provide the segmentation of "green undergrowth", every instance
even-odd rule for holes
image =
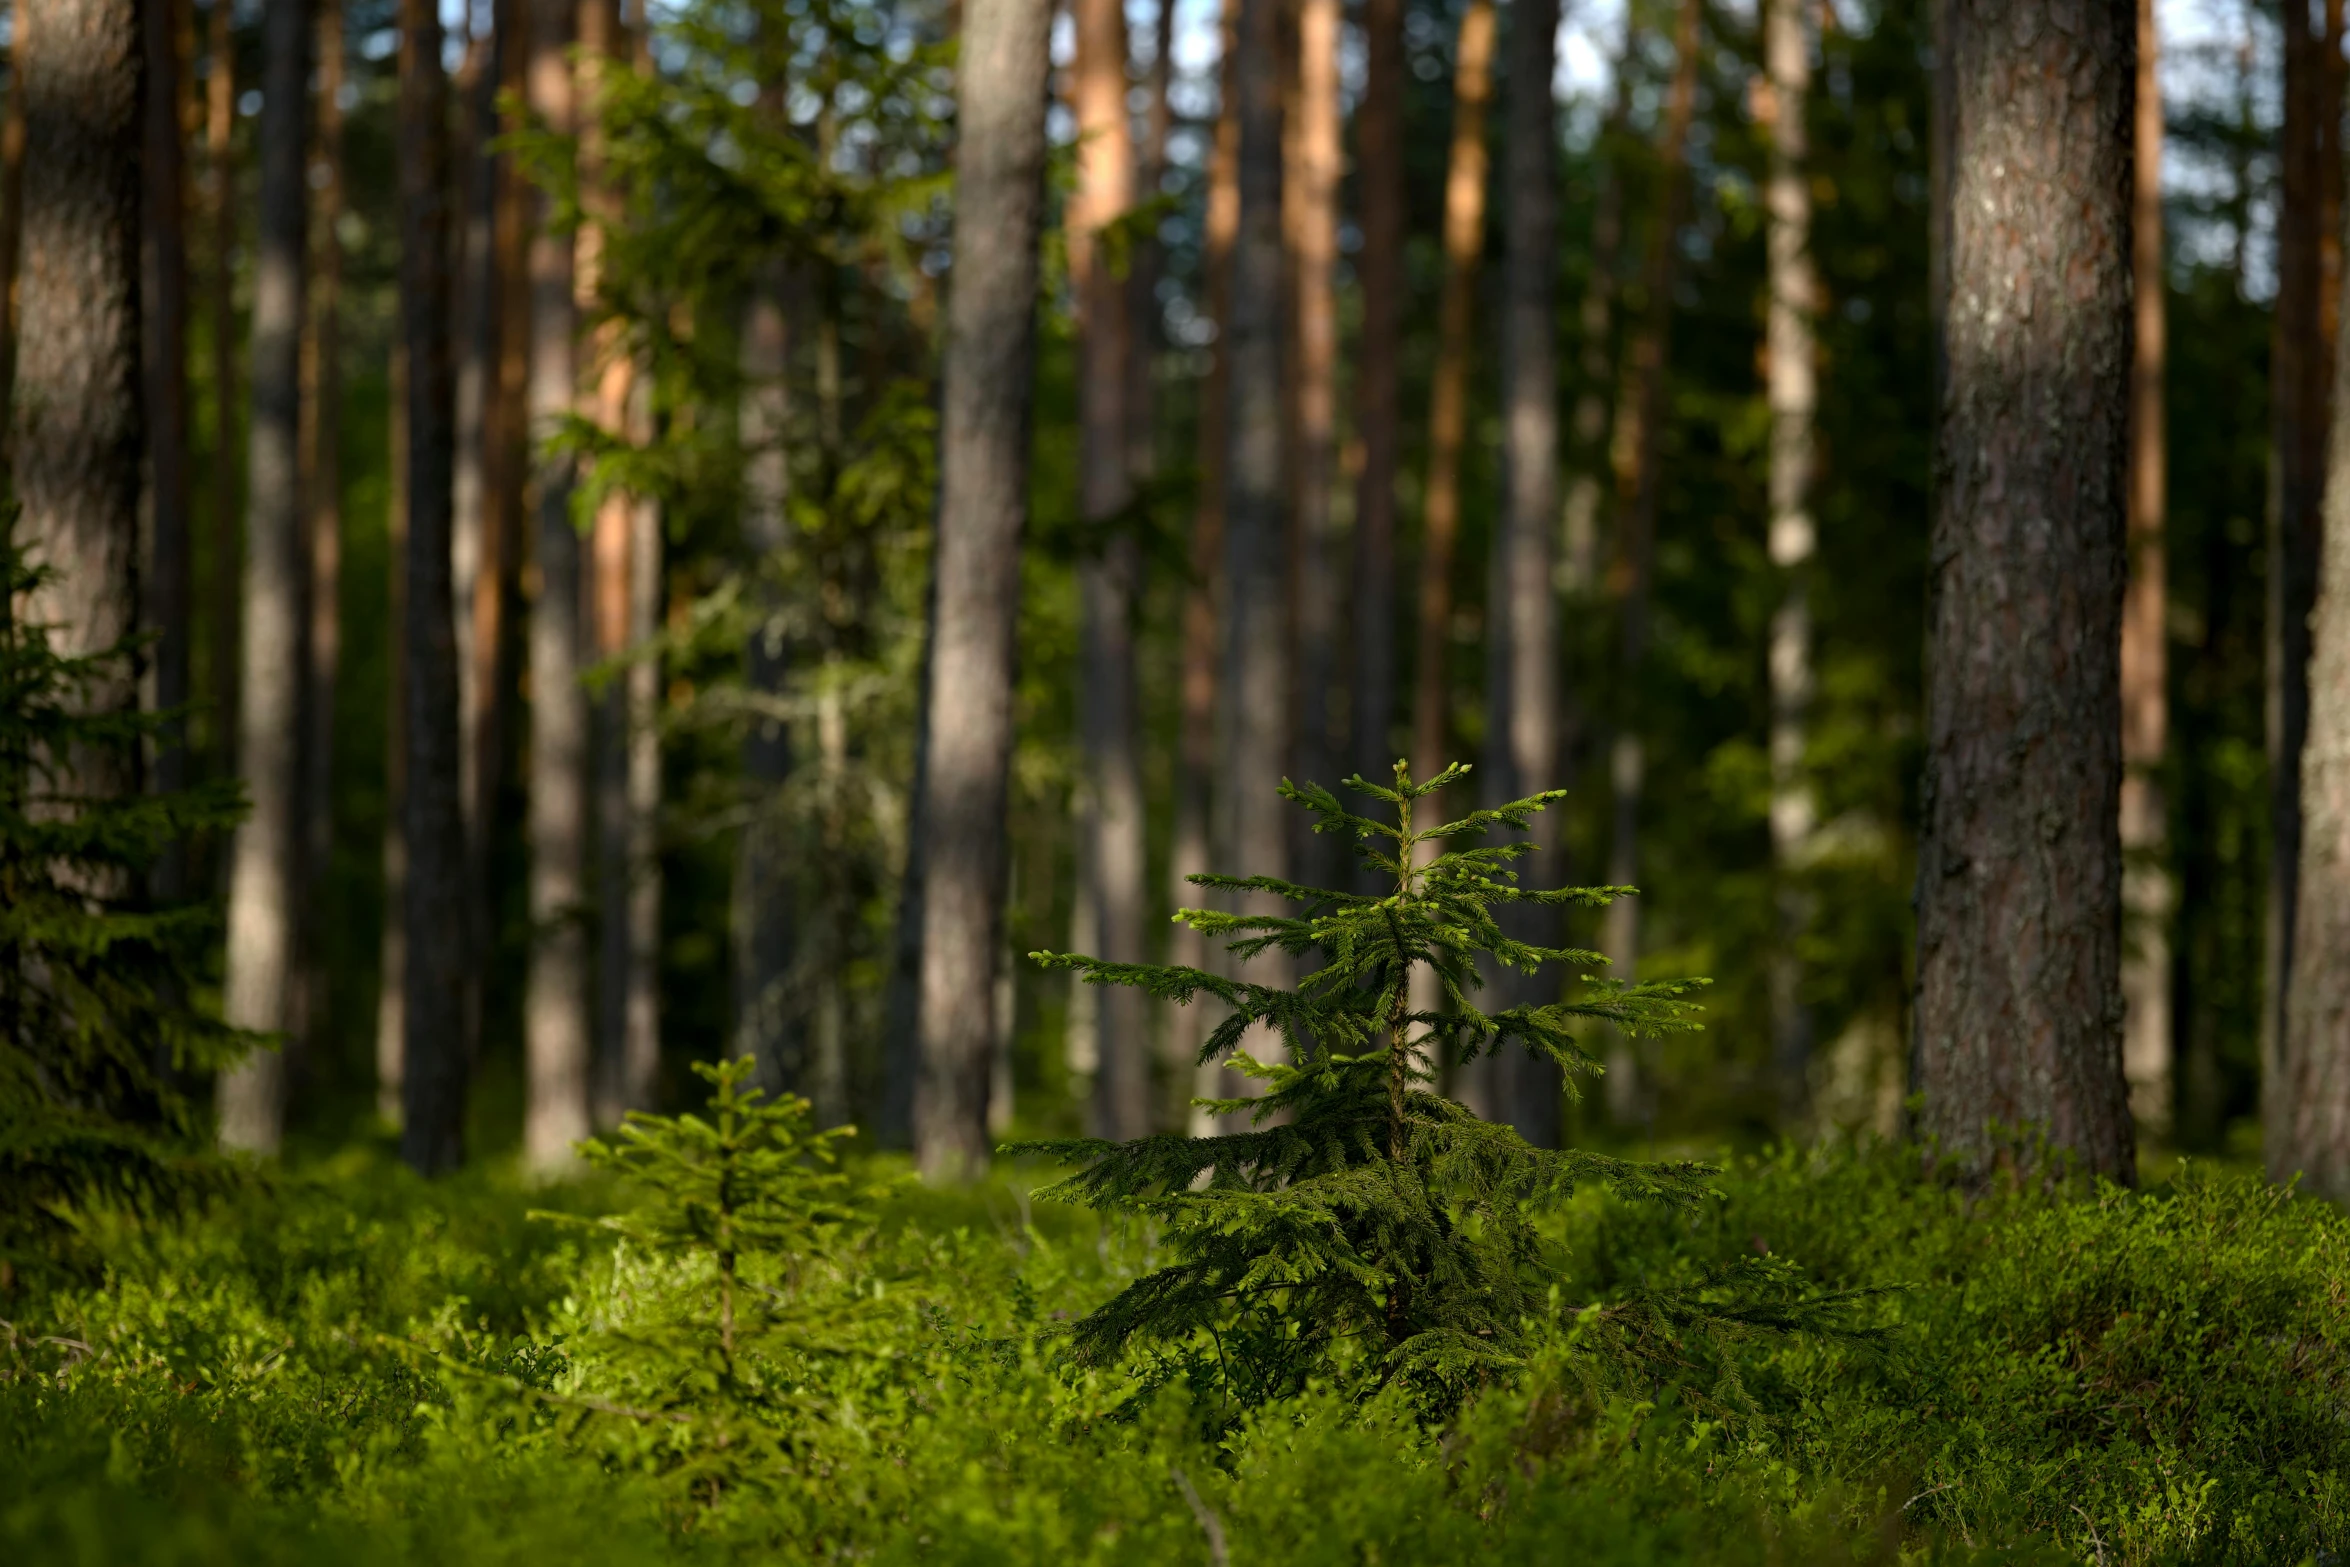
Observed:
[[[41,1563],[958,1562],[2333,1562],[2350,1553],[2350,1227],[2336,1211],[2244,1178],[2190,1168],[2137,1195],[2027,1179],[1967,1193],[1920,1176],[1915,1149],[1786,1152],[1725,1168],[1717,1197],[1683,1212],[1586,1192],[1544,1221],[1562,1282],[1526,1318],[1524,1362],[1435,1425],[1403,1389],[1337,1378],[1246,1409],[1228,1405],[1215,1378],[1165,1380],[1069,1354],[1069,1326],[1164,1260],[1144,1220],[1036,1202],[1046,1170],[1009,1170],[964,1193],[930,1193],[856,1159],[745,1214],[791,1247],[736,1246],[728,1350],[712,1336],[727,1218],[689,1194],[664,1206],[606,1173],[551,1191],[480,1173],[430,1187],[367,1155],[273,1178],[178,1222],[85,1222],[104,1280],[18,1286],[0,1308],[0,1559]],[[1682,1333],[1675,1317],[1761,1257],[1814,1291],[1861,1290],[1865,1333]]]

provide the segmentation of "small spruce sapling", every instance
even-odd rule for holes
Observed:
[[[1230,1009],[1200,1052],[1268,1085],[1260,1098],[1208,1102],[1221,1114],[1248,1114],[1250,1129],[1206,1138],[1160,1135],[1117,1144],[1093,1139],[1013,1145],[1083,1167],[1039,1195],[1154,1218],[1173,1258],[1073,1325],[1073,1349],[1081,1362],[1106,1364],[1135,1349],[1157,1352],[1147,1382],[1187,1373],[1248,1404],[1285,1394],[1317,1375],[1404,1382],[1437,1411],[1521,1361],[1528,1324],[1557,1276],[1534,1220],[1584,1182],[1597,1180],[1623,1196],[1692,1205],[1712,1172],[1697,1163],[1640,1164],[1571,1150],[1542,1150],[1434,1090],[1434,1066],[1516,1046],[1562,1066],[1569,1082],[1600,1070],[1572,1032],[1581,1019],[1648,1036],[1694,1029],[1696,979],[1625,983],[1584,975],[1575,999],[1485,1013],[1474,1003],[1479,955],[1519,971],[1603,965],[1598,953],[1533,946],[1508,936],[1492,911],[1510,903],[1598,907],[1634,888],[1525,889],[1509,866],[1532,848],[1525,840],[1461,845],[1497,833],[1523,834],[1556,790],[1423,828],[1417,811],[1469,770],[1457,765],[1422,783],[1398,763],[1391,789],[1350,777],[1346,786],[1393,809],[1391,821],[1351,812],[1322,786],[1282,784],[1281,794],[1316,814],[1315,830],[1342,836],[1387,885],[1378,895],[1306,887],[1271,877],[1193,876],[1206,889],[1274,894],[1303,908],[1291,917],[1185,909],[1175,915],[1244,961],[1273,948],[1317,964],[1291,988],[1264,986],[1196,969],[1039,951],[1036,962],[1183,1005],[1211,996]],[[1445,1005],[1435,1012],[1412,1009],[1411,974],[1424,966],[1436,975]],[[1260,1061],[1239,1050],[1245,1034],[1262,1025],[1279,1033],[1285,1059]],[[1421,844],[1443,851],[1416,864]]]

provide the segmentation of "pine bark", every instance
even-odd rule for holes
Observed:
[[[20,316],[19,297],[24,163],[26,130],[23,73],[30,16],[27,10],[17,11],[9,58],[10,73],[4,105],[0,105],[0,427],[5,427],[15,385]],[[6,463],[5,438],[0,435],[0,463]]]
[[[1610,748],[1611,830],[1608,883],[1636,886],[1639,875],[1639,831],[1647,755],[1640,726],[1638,688],[1648,657],[1662,430],[1681,229],[1688,211],[1688,138],[1693,115],[1702,11],[1701,0],[1682,0],[1675,21],[1673,76],[1668,90],[1659,153],[1660,194],[1642,265],[1643,316],[1627,348],[1621,403],[1613,423],[1611,456],[1616,488],[1616,557],[1611,571],[1618,601],[1617,696],[1614,737]],[[1606,1101],[1619,1122],[1653,1108],[1652,1085],[1642,1083],[1642,1064],[1627,1041],[1618,1036],[1610,1048]],[[1640,941],[1639,900],[1620,897],[1607,908],[1601,942],[1617,979],[1636,979]]]
[[[1282,134],[1279,0],[1239,0],[1236,19],[1237,214],[1228,303],[1228,424],[1225,474],[1225,576],[1218,778],[1224,792],[1218,860],[1252,875],[1286,876],[1290,807],[1276,795],[1290,749],[1290,648],[1283,439],[1283,351]],[[1269,986],[1288,983],[1288,964],[1270,952],[1245,966],[1249,979]],[[1280,1051],[1279,1037],[1260,1027],[1244,1038],[1242,1048],[1263,1059]],[[1240,912],[1261,915],[1283,911],[1281,900],[1256,892],[1238,899]]]
[[[987,1099],[998,1034],[992,1005],[1002,913],[1019,547],[1026,507],[1050,15],[1046,0],[969,0],[962,39],[956,224],[959,241],[947,312],[941,440],[941,482],[923,727],[924,766],[914,819],[922,872],[912,1128],[917,1164],[929,1179],[952,1179],[984,1169],[988,1156]]]
[[[503,340],[513,324],[505,316],[502,261],[511,260],[499,230],[512,196],[505,189],[505,159],[493,145],[499,132],[497,101],[514,49],[512,5],[508,0],[486,37],[477,37],[470,48],[459,104],[466,121],[460,169],[465,191],[461,242],[453,247],[460,266],[454,297],[454,382],[453,577],[460,670],[462,775],[470,845],[478,849],[486,844],[485,809],[492,794],[497,738],[483,726],[497,682],[497,653],[508,548],[498,482]],[[477,865],[468,874],[477,922],[486,920]]]
[[[1499,327],[1503,477],[1502,516],[1489,559],[1487,728],[1479,781],[1482,801],[1490,806],[1562,785],[1559,633],[1553,540],[1559,504],[1555,281],[1557,220],[1555,72],[1557,0],[1516,0],[1510,20],[1504,162],[1505,265]],[[1462,1075],[1463,1099],[1489,1119],[1508,1121],[1534,1146],[1557,1147],[1564,1084],[1556,1065],[1512,1051],[1483,1058]],[[1537,818],[1534,852],[1517,863],[1524,883],[1548,889],[1563,880],[1562,812]],[[1557,982],[1495,966],[1485,975],[1493,1005],[1540,1004],[1557,1000]],[[1559,946],[1563,927],[1557,911],[1523,905],[1506,911],[1512,936],[1542,946]]]
[[[378,1119],[398,1129],[405,1118],[406,1004],[407,989],[406,698],[408,671],[406,607],[409,469],[408,359],[405,327],[394,338],[388,375],[389,409],[387,440],[389,471],[386,496],[388,673],[386,698],[386,810],[382,851],[383,921],[380,936],[375,1052]]]
[[[2133,173],[2133,260],[2134,338],[2129,435],[2128,570],[2120,655],[2123,773],[2120,813],[2124,908],[2122,988],[2126,1012],[2123,1056],[2134,1122],[2164,1135],[2172,1124],[2172,967],[2170,950],[2173,885],[2167,861],[2167,813],[2161,777],[2168,731],[2165,563],[2166,472],[2164,398],[2166,327],[2162,190],[2163,105],[2158,76],[2159,42],[2154,0],[2138,0]]]
[[[1771,415],[1769,557],[1780,574],[1781,597],[1771,627],[1769,670],[1772,704],[1770,821],[1777,928],[1769,975],[1774,1071],[1782,1127],[1793,1130],[1808,1117],[1813,1021],[1803,990],[1802,946],[1812,923],[1814,896],[1805,880],[1818,813],[1805,759],[1815,685],[1811,597],[1817,531],[1810,507],[1815,459],[1817,352],[1814,328],[1820,290],[1812,257],[1807,125],[1812,24],[1811,0],[1771,0],[1765,20],[1765,61],[1770,89],[1771,168],[1767,193],[1769,286],[1767,399]]]
[[[587,838],[587,702],[581,682],[581,560],[569,509],[574,478],[570,457],[539,444],[575,404],[575,240],[551,229],[552,197],[537,194],[527,260],[530,279],[530,344],[526,410],[534,448],[536,595],[530,607],[529,903],[532,937],[524,1006],[526,1070],[525,1159],[537,1169],[559,1168],[570,1162],[574,1145],[589,1134],[591,1055],[586,936],[582,924]],[[559,133],[573,130],[572,8],[567,0],[529,0],[526,100],[533,115]]]
[[[2306,1191],[2339,1201],[2350,1196],[2350,334],[2338,334],[2323,503],[2322,568],[2311,626],[2307,739],[2301,762],[2301,836],[2293,964],[2274,1079],[2264,1095],[2269,1113],[2263,1140],[2263,1158],[2272,1180],[2299,1179]]]
[[[1953,0],[1948,12],[1952,129],[1945,389],[1940,410],[1930,592],[1926,771],[1922,803],[1915,1056],[1927,1130],[1958,1168],[1979,1167],[1994,1156],[1994,1128],[2035,1128],[2101,1176],[2131,1181],[2135,1155],[2120,1054],[2119,652],[2126,555],[2134,17],[2120,0]]]
[[[330,916],[327,900],[334,841],[334,743],[341,646],[340,290],[343,259],[338,229],[343,206],[343,122],[344,38],[340,0],[321,0],[316,19],[318,90],[311,156],[310,275],[302,355],[301,489],[307,551],[306,644],[303,703],[302,861],[304,929],[317,933]],[[328,1018],[326,957],[314,940],[305,944],[298,1026],[305,1043],[315,1043]]]
[[[186,361],[187,243],[182,96],[187,63],[181,32],[185,6],[156,2],[141,7],[142,42],[146,63],[143,118],[142,338],[150,544],[142,575],[143,629],[151,638],[152,705],[165,714],[183,708],[189,699],[191,542]],[[150,787],[159,794],[177,793],[189,783],[184,719],[174,717],[156,740],[149,775]],[[157,901],[177,902],[187,890],[186,844],[168,846],[149,877]],[[6,387],[0,384],[0,409],[6,406]],[[13,192],[0,197],[13,206]]]
[[[57,575],[28,597],[26,616],[51,628],[52,647],[68,656],[100,653],[123,644],[138,627],[137,547],[142,431],[140,281],[140,29],[137,8],[127,0],[43,0],[18,41],[14,92],[22,94],[25,122],[16,375],[8,446],[17,501],[16,543]],[[100,796],[126,793],[136,782],[120,764],[95,755],[67,760],[65,785]],[[87,710],[128,711],[137,690],[126,660],[82,694]]]
[[[1405,91],[1403,0],[1365,0],[1362,23],[1366,49],[1365,93],[1356,114],[1356,167],[1362,246],[1355,260],[1362,310],[1354,369],[1355,431],[1362,455],[1353,522],[1350,750],[1353,768],[1368,781],[1386,782],[1393,762],[1396,672],[1396,491],[1401,433],[1399,382],[1406,226],[1402,113]]]
[[[1128,292],[1103,233],[1127,215],[1134,202],[1134,154],[1127,110],[1127,33],[1121,0],[1076,0],[1073,94],[1079,137],[1078,176],[1068,221],[1071,279],[1078,305],[1080,512],[1093,536],[1077,570],[1080,611],[1081,874],[1088,883],[1099,955],[1117,962],[1142,962],[1145,848],[1134,619],[1141,582],[1141,547],[1128,515],[1134,498],[1129,401],[1136,326]],[[1087,1119],[1093,1135],[1119,1141],[1145,1135],[1151,1128],[1149,1053],[1141,994],[1126,987],[1094,987],[1094,1082]]]
[[[625,676],[628,698],[628,852],[625,1014],[620,1055],[620,1109],[653,1110],[659,1077],[661,1024],[659,966],[663,884],[659,856],[659,820],[663,795],[662,757],[658,727],[662,665],[648,655],[632,661]],[[663,514],[657,499],[643,495],[632,499],[629,572],[629,641],[643,647],[659,629],[663,595]],[[641,446],[652,437],[650,387],[640,377],[633,400],[631,436]]]
[[[1172,908],[1201,907],[1203,895],[1187,878],[1210,870],[1217,784],[1217,694],[1225,525],[1225,475],[1229,452],[1230,350],[1222,331],[1230,313],[1232,248],[1238,225],[1237,0],[1224,0],[1221,25],[1219,105],[1209,163],[1202,264],[1206,312],[1219,330],[1199,393],[1196,459],[1198,493],[1189,542],[1190,579],[1183,600],[1178,778],[1169,859],[1169,903]],[[1224,1071],[1196,1059],[1214,1021],[1207,1003],[1196,1001],[1172,1011],[1167,1054],[1177,1082],[1187,1085],[1187,1099],[1225,1096]],[[1176,924],[1170,936],[1169,962],[1198,969],[1213,961],[1206,942],[1187,925]],[[1183,1117],[1194,1135],[1203,1135],[1210,1125],[1202,1112],[1190,1108]]]
[[[1343,167],[1340,85],[1340,0],[1295,0],[1296,118],[1289,128],[1284,198],[1289,210],[1288,237],[1294,293],[1290,494],[1292,498],[1294,749],[1291,764],[1296,777],[1334,787],[1342,751],[1334,706],[1340,621],[1333,498],[1337,461],[1339,190]],[[1293,864],[1299,880],[1323,887],[1352,872],[1343,844],[1330,835],[1313,833],[1301,813],[1293,813]]]
[[[263,101],[259,131],[260,199],[250,351],[251,381],[237,772],[250,806],[231,843],[225,1015],[230,1024],[268,1034],[283,1034],[294,1021],[302,850],[301,686],[306,654],[304,604],[307,572],[300,479],[300,355],[306,258],[309,17],[303,0],[269,0],[263,11]],[[282,1050],[250,1052],[220,1083],[221,1138],[225,1145],[274,1155],[282,1135],[286,1059]]]
[[[2287,1136],[2296,1109],[2281,1096],[2289,1077],[2283,1051],[2288,981],[2297,970],[2298,879],[2302,862],[2302,756],[2309,723],[2310,629],[2320,563],[2331,374],[2339,295],[2339,219],[2344,166],[2340,132],[2343,103],[2341,53],[2343,10],[2340,0],[2328,0],[2321,26],[2312,27],[2308,6],[2285,5],[2280,12],[2283,40],[2283,122],[2279,131],[2276,281],[2270,366],[2271,482],[2267,516],[2267,734],[2271,827],[2263,1028],[2262,1119],[2271,1135]]]
[[[433,0],[403,0],[399,153],[403,240],[400,285],[407,360],[408,466],[405,604],[405,718],[406,974],[403,1156],[419,1173],[441,1174],[461,1162],[469,1064],[465,1028],[473,939],[464,919],[466,854],[458,745],[458,690],[451,555],[454,494],[454,380],[450,357],[451,225],[446,83],[441,64],[442,33]]]

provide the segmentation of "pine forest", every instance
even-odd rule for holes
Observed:
[[[61,1567],[690,1562],[2311,1564],[2350,1554],[2350,188],[2346,0],[0,0],[0,1557]]]

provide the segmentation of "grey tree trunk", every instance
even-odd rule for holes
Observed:
[[[1491,804],[1562,786],[1560,657],[1553,542],[1559,504],[1555,281],[1557,223],[1555,69],[1556,0],[1515,0],[1510,19],[1504,165],[1506,252],[1500,331],[1504,490],[1498,533],[1491,551],[1487,601],[1488,719],[1480,781],[1482,797]],[[1564,1083],[1556,1065],[1513,1051],[1474,1062],[1459,1084],[1465,1101],[1489,1119],[1508,1121],[1535,1146],[1557,1146]],[[1535,851],[1517,864],[1526,885],[1548,888],[1562,881],[1562,811],[1536,819]],[[1558,981],[1492,966],[1485,975],[1493,1006],[1556,1002]],[[1541,946],[1559,946],[1563,923],[1555,910],[1521,907],[1507,910],[1511,935]]]
[[[384,1123],[397,1129],[405,1119],[406,981],[406,814],[407,562],[409,467],[407,353],[404,326],[393,342],[389,375],[388,459],[386,526],[388,546],[387,619],[390,647],[386,708],[386,812],[382,853],[383,921],[380,940],[376,1032],[377,1114]]]
[[[2276,285],[2271,356],[2271,482],[2267,518],[2267,734],[2271,827],[2263,1028],[2262,1119],[2273,1135],[2284,1134],[2296,1110],[2280,1096],[2289,1078],[2283,1052],[2288,979],[2297,971],[2296,922],[2301,855],[2302,757],[2309,720],[2310,627],[2320,558],[2331,369],[2329,348],[2338,306],[2338,280],[2328,275],[2324,252],[2336,237],[2344,166],[2341,149],[2342,96],[2339,71],[2341,6],[2329,6],[2324,27],[2313,26],[2309,7],[2286,5],[2279,12],[2283,35],[2283,122],[2279,130]]]
[[[1674,72],[1667,97],[1660,156],[1662,190],[1642,265],[1647,313],[1628,344],[1621,402],[1614,423],[1611,455],[1617,491],[1617,575],[1622,584],[1618,616],[1618,691],[1614,738],[1610,748],[1611,838],[1607,881],[1612,885],[1636,885],[1639,878],[1639,829],[1647,760],[1636,696],[1648,654],[1655,527],[1661,476],[1659,463],[1681,226],[1688,208],[1687,140],[1693,115],[1702,0],[1680,0],[1675,24]],[[1619,1035],[1610,1046],[1606,1087],[1609,1113],[1620,1122],[1654,1113],[1653,1089],[1630,1042]],[[1639,900],[1621,897],[1608,907],[1601,944],[1618,979],[1636,979],[1640,941]]]
[[[1226,830],[1216,848],[1221,865],[1249,875],[1286,876],[1291,807],[1275,795],[1290,751],[1290,671],[1283,471],[1282,172],[1278,0],[1239,0],[1236,21],[1237,214],[1228,307],[1228,438],[1225,477],[1225,578],[1218,776]],[[1275,952],[1247,964],[1248,977],[1261,984],[1286,984],[1290,965]],[[1260,1027],[1244,1039],[1243,1048],[1262,1059],[1280,1049],[1279,1037]],[[1241,913],[1286,913],[1288,905],[1263,893],[1240,898]]]
[[[1926,1128],[1961,1169],[1993,1158],[1992,1127],[2038,1127],[2092,1171],[2127,1183],[2134,1177],[2134,1148],[2120,1055],[2119,652],[2124,571],[2130,356],[2131,117],[2136,41],[2132,8],[2120,0],[1953,0],[1948,9],[1952,132],[1945,388],[1939,418],[1928,645],[1927,756],[1919,850],[1917,1056]]]
[[[2302,831],[2295,946],[2275,1083],[2264,1095],[2270,1112],[2263,1141],[2263,1158],[2272,1180],[2301,1179],[2306,1190],[2338,1201],[2350,1196],[2350,332],[2337,336],[2324,502],[2322,567],[2312,624],[2307,744],[2302,759]]]
[[[1099,955],[1121,963],[1142,961],[1145,849],[1133,627],[1141,576],[1140,544],[1124,516],[1133,500],[1130,401],[1135,324],[1128,292],[1099,235],[1126,215],[1133,205],[1134,160],[1127,110],[1127,33],[1121,0],[1077,0],[1074,98],[1080,141],[1078,181],[1069,221],[1071,274],[1079,305],[1080,505],[1085,522],[1105,530],[1079,567],[1081,803],[1080,873],[1086,880]],[[1150,1059],[1142,995],[1126,987],[1092,987],[1094,1080],[1088,1119],[1091,1134],[1121,1141],[1151,1130]]]
[[[993,998],[1002,909],[1019,547],[1026,509],[1050,15],[1048,0],[970,0],[964,15],[960,78],[956,264],[950,287],[942,375],[941,484],[923,725],[924,765],[913,828],[922,873],[912,1128],[917,1164],[929,1179],[952,1179],[984,1169],[988,1156],[987,1106],[997,1035]]]
[[[1801,948],[1813,916],[1813,894],[1804,879],[1816,824],[1816,804],[1805,761],[1814,690],[1811,590],[1817,530],[1809,508],[1813,474],[1817,379],[1814,325],[1819,290],[1810,247],[1811,214],[1806,120],[1812,25],[1810,0],[1772,0],[1765,19],[1765,60],[1771,92],[1772,163],[1767,193],[1769,289],[1767,398],[1771,415],[1769,557],[1781,574],[1782,597],[1772,622],[1769,662],[1772,705],[1770,826],[1774,860],[1777,941],[1769,962],[1774,1065],[1782,1127],[1792,1130],[1808,1117],[1812,1016],[1804,996]]]
[[[473,939],[464,917],[466,860],[458,733],[458,690],[451,563],[454,468],[454,388],[450,356],[450,192],[446,85],[441,63],[442,35],[434,0],[403,0],[399,155],[403,240],[400,283],[407,362],[407,535],[405,543],[405,959],[403,1157],[422,1174],[444,1173],[462,1162],[469,1062],[465,1028]]]
[[[209,764],[219,775],[234,771],[241,660],[240,632],[244,517],[239,501],[240,464],[235,449],[237,429],[237,346],[243,337],[235,306],[235,276],[238,230],[237,173],[233,132],[236,90],[234,0],[211,0],[207,25],[206,136],[213,234],[209,299],[214,417],[210,525],[212,533]]]
[[[306,655],[304,608],[307,569],[300,478],[300,368],[307,198],[306,134],[309,28],[304,0],[270,0],[265,9],[260,188],[250,360],[252,407],[250,419],[237,770],[251,807],[232,839],[224,1012],[230,1024],[266,1033],[282,1033],[293,1023],[301,876],[301,684]],[[223,1077],[219,1090],[223,1144],[265,1154],[276,1152],[282,1132],[285,1054],[256,1050]]]
[[[9,62],[10,72],[4,106],[0,106],[0,427],[5,427],[15,384],[20,319],[19,297],[24,161],[26,128],[22,69],[30,14],[19,11],[14,30]],[[0,463],[6,460],[4,433],[0,433]]]
[[[152,3],[141,7],[142,42],[146,63],[143,117],[142,333],[150,545],[141,581],[144,631],[151,637],[152,707],[165,712],[184,707],[189,697],[191,544],[186,323],[188,306],[182,90],[187,63],[179,30],[186,12],[178,5]],[[173,719],[155,744],[148,781],[155,793],[174,794],[186,786],[189,774],[184,720]],[[158,901],[176,902],[187,893],[187,844],[169,845],[150,875],[151,888]],[[0,383],[0,410],[6,407],[7,387]],[[12,267],[0,279],[0,291],[8,288]],[[15,205],[13,191],[0,197]]]
[[[743,744],[750,813],[737,853],[731,923],[736,984],[736,1053],[758,1060],[761,1082],[771,1093],[804,1089],[803,1030],[796,1027],[787,986],[794,961],[796,904],[778,796],[791,775],[791,728],[780,715],[754,716]],[[772,615],[773,595],[763,587],[787,541],[788,464],[787,459],[789,334],[784,269],[777,263],[765,269],[746,306],[740,349],[744,386],[739,412],[741,442],[745,455],[743,542],[761,592],[758,602]],[[755,700],[782,701],[789,660],[781,629],[772,620],[755,630],[746,654],[746,676]]]
[[[2120,656],[2123,774],[2120,815],[2124,909],[2122,988],[2126,1011],[2123,1055],[2134,1121],[2159,1135],[2168,1135],[2173,1122],[2171,917],[2174,893],[2167,857],[2167,814],[2160,774],[2168,746],[2165,548],[2166,473],[2164,396],[2166,325],[2161,169],[2164,112],[2157,71],[2159,39],[2153,0],[2137,0],[2138,44],[2133,171],[2133,285],[2135,328],[2130,411],[2129,559]]]
[[[1366,46],[1365,94],[1356,115],[1356,165],[1362,244],[1355,261],[1362,309],[1355,366],[1355,432],[1363,454],[1353,519],[1351,716],[1349,740],[1353,768],[1369,781],[1386,782],[1394,759],[1397,482],[1400,439],[1399,364],[1406,220],[1402,115],[1405,93],[1403,0],[1365,0],[1362,23]]]
[[[587,701],[581,682],[581,569],[579,541],[569,513],[574,474],[570,457],[541,449],[534,463],[538,592],[530,607],[529,898],[532,942],[524,1005],[526,1071],[525,1160],[538,1169],[561,1168],[589,1129],[591,1055],[586,938],[582,924],[587,834]],[[530,335],[527,408],[531,441],[542,444],[575,403],[574,237],[550,230],[551,199],[541,192],[529,243]],[[529,0],[529,49],[525,96],[533,113],[559,132],[572,128],[574,87],[569,59],[572,7],[563,0]]]

